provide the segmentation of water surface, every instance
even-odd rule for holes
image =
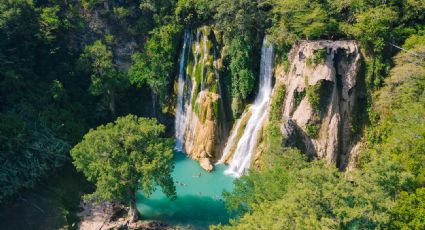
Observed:
[[[197,162],[187,157],[184,153],[176,152],[174,159],[175,168],[172,174],[176,187],[177,199],[173,201],[168,198],[158,189],[146,200],[141,192],[137,192],[137,207],[143,219],[157,220],[174,225],[180,225],[195,229],[207,229],[210,224],[228,223],[229,216],[225,209],[222,199],[222,193],[224,189],[230,191],[233,187],[233,178],[229,176],[225,176],[223,172],[226,168],[225,164],[216,165],[214,171],[209,173],[202,169]]]

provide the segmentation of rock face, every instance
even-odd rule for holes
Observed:
[[[214,105],[219,99],[219,95],[205,90],[197,94],[196,103],[198,112],[190,111],[189,116],[189,123],[188,132],[185,139],[185,148],[187,153],[194,159],[199,160],[201,167],[208,171],[213,170],[213,163],[220,152],[220,140],[221,140],[219,131],[218,122],[214,116]]]
[[[104,13],[113,10],[117,3],[105,1],[103,5],[97,6],[90,10],[81,8],[82,16],[86,20],[88,27],[81,36],[80,46],[83,46],[79,49],[83,49],[84,45],[91,44],[95,41],[100,39],[104,39],[105,35],[113,35],[110,43],[114,56],[114,63],[121,71],[128,71],[131,64],[131,57],[138,45],[134,36],[130,35],[128,31],[122,29],[128,27],[128,22],[124,20],[122,21],[123,25],[118,25],[118,29],[115,23],[108,20]],[[139,43],[143,43],[140,40]]]
[[[361,73],[361,55],[355,41],[317,41],[311,42],[305,41],[294,47],[289,54],[290,67],[285,71],[276,72],[277,84],[284,84],[286,88],[286,94],[283,107],[283,117],[285,122],[281,125],[281,131],[286,136],[284,145],[296,146],[306,153],[311,157],[325,158],[330,163],[336,164],[339,168],[345,168],[350,161],[350,155],[357,156],[356,152],[358,147],[354,148],[358,140],[355,129],[358,125],[353,115],[358,111],[364,96],[362,86],[363,77]]]
[[[176,122],[176,136],[182,138],[182,150],[188,154],[191,158],[199,161],[201,166],[208,171],[213,170],[213,163],[221,156],[223,136],[225,136],[226,118],[224,111],[224,106],[219,74],[222,62],[214,33],[209,27],[202,27],[195,32],[191,32],[188,48],[184,51],[188,53],[180,57],[185,59],[180,71],[185,77],[184,81],[178,80],[176,89],[183,91],[182,97],[181,101],[177,103]],[[185,108],[178,112],[180,106]]]
[[[81,221],[78,226],[78,229],[83,230],[110,230],[114,229],[149,230],[162,230],[183,229],[178,226],[174,227],[161,223],[153,221],[138,221],[130,223],[126,215],[124,215],[128,212],[128,208],[114,203],[108,202],[104,202],[96,205],[92,204],[82,204],[83,210],[79,215]]]

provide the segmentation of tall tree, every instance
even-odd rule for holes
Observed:
[[[131,83],[140,86],[146,83],[151,89],[153,93],[152,98],[153,98],[154,110],[158,95],[161,105],[164,100],[169,84],[171,75],[174,69],[175,60],[174,58],[177,52],[177,35],[180,31],[180,27],[174,24],[167,24],[151,31],[151,36],[146,43],[144,47],[146,51],[135,53],[132,57],[132,65],[129,71],[129,75]]]
[[[165,126],[157,123],[156,119],[139,118],[133,115],[129,115],[124,117],[120,117],[114,122],[103,125],[91,130],[84,136],[83,140],[72,149],[71,152],[77,170],[82,171],[88,180],[96,183],[96,191],[87,197],[99,201],[108,201],[117,200],[130,205],[130,210],[129,214],[131,222],[137,220],[138,215],[135,206],[136,198],[135,196],[136,190],[140,189],[147,198],[156,188],[159,185],[165,194],[171,197],[176,197],[175,189],[171,175],[173,168],[172,160],[173,156],[172,145],[173,147],[173,140],[161,137],[165,129]]]
[[[100,40],[96,40],[92,45],[86,46],[84,52],[81,56],[82,60],[86,62],[89,66],[91,70],[91,80],[90,93],[96,96],[99,95],[104,95],[104,96],[108,103],[110,111],[113,117],[117,116],[116,115],[116,95],[118,90],[122,90],[128,86],[127,81],[126,75],[115,66],[113,62],[113,52]]]

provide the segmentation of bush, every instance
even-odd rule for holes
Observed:
[[[312,107],[314,112],[316,113],[319,111],[320,99],[320,92],[322,85],[322,81],[318,81],[315,85],[308,85],[308,80],[306,80],[306,95],[308,100]],[[306,79],[308,79],[307,77]]]
[[[300,92],[296,91],[295,92],[294,96],[295,100],[295,107],[298,107],[299,105],[306,95],[306,91],[304,90]]]
[[[308,136],[312,138],[317,138],[318,136],[319,131],[320,127],[318,124],[308,123],[306,125],[306,131]]]
[[[324,49],[315,50],[312,56],[308,57],[306,61],[307,66],[313,66],[313,67],[320,64],[324,64],[326,61],[327,54],[327,50],[326,48],[322,48]]]
[[[275,94],[272,99],[270,105],[269,121],[278,121],[281,119],[282,115],[282,105],[283,105],[286,92],[286,90],[285,85],[281,85],[277,87]]]

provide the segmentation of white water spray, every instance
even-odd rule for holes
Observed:
[[[273,44],[268,44],[266,38],[264,38],[261,53],[261,60],[259,81],[260,83],[259,92],[253,104],[249,110],[251,114],[243,133],[237,145],[235,152],[227,170],[224,173],[230,175],[237,177],[241,176],[250,166],[253,153],[258,140],[258,135],[260,130],[263,126],[264,121],[268,113],[269,103],[272,90],[272,79],[273,57]],[[226,147],[234,145],[232,143],[228,143]],[[230,137],[228,141],[232,141],[232,137]],[[237,133],[237,129],[233,132]]]
[[[177,104],[177,109],[175,119],[175,130],[176,144],[175,149],[179,151],[183,151],[184,138],[187,120],[186,117],[186,104],[184,100],[184,94],[186,82],[185,81],[185,70],[184,66],[185,64],[186,50],[188,45],[190,45],[191,36],[189,31],[185,31],[184,36],[184,40],[182,50],[180,56],[180,60],[178,80]]]
[[[221,158],[217,163],[218,164],[224,163],[226,159],[229,154],[232,147],[233,146],[237,136],[238,131],[242,122],[242,118],[240,119],[238,119],[234,126],[230,135],[227,141]]]

